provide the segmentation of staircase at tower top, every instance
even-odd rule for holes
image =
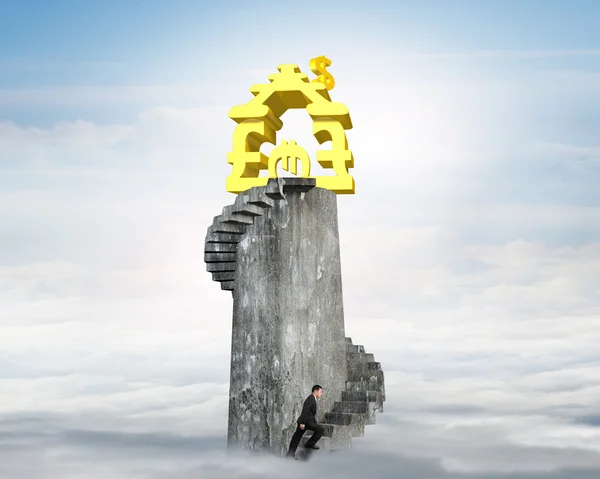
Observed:
[[[204,260],[207,265],[207,271],[211,273],[213,280],[221,283],[221,289],[231,291],[235,290],[235,274],[237,245],[242,239],[249,226],[253,224],[254,217],[263,215],[265,211],[274,206],[274,201],[284,199],[284,189],[294,191],[307,192],[316,185],[316,179],[300,178],[278,178],[277,181],[269,181],[266,187],[254,187],[238,195],[233,205],[224,207],[221,214],[215,217],[206,234]]]

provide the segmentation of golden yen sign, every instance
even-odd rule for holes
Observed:
[[[284,64],[277,67],[279,72],[269,76],[270,84],[258,84],[251,87],[254,98],[246,104],[232,107],[228,116],[238,123],[234,132],[233,151],[228,154],[227,162],[232,165],[232,172],[226,183],[227,192],[240,193],[252,187],[266,185],[269,178],[277,177],[277,166],[280,161],[283,169],[297,175],[299,162],[301,177],[310,177],[310,158],[307,152],[293,140],[283,141],[273,149],[268,157],[260,151],[261,145],[266,142],[276,145],[276,132],[282,128],[283,124],[280,118],[290,108],[304,108],[312,119],[314,136],[320,144],[331,140],[331,149],[317,150],[317,161],[324,169],[333,169],[335,176],[316,176],[316,186],[329,189],[339,194],[353,194],[355,190],[354,179],[347,170],[354,166],[353,154],[348,148],[345,131],[353,127],[347,107],[343,103],[332,102],[328,92],[336,85],[333,77],[325,68],[332,63],[325,56],[311,59],[310,68],[318,77],[309,82],[307,75],[302,73],[296,64]],[[261,170],[267,170],[269,176],[260,176]]]

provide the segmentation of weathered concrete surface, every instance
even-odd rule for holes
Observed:
[[[304,400],[310,393],[313,384],[321,384],[325,390],[318,404],[317,421],[325,422],[325,413],[331,411],[346,389],[347,370],[336,194],[328,190],[313,187],[315,179],[281,178],[269,181],[264,191],[273,200],[273,206],[254,218],[237,245],[235,269],[228,439],[228,445],[256,451],[270,451],[280,455],[286,451]]]

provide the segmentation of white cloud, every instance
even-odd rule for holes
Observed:
[[[400,92],[388,111],[352,131],[359,195],[339,198],[347,334],[382,361],[386,373],[388,397],[380,425],[368,428],[357,449],[386,445],[386,452],[438,461],[444,467],[433,468],[441,477],[449,471],[555,470],[582,465],[598,467],[598,437],[589,418],[598,413],[596,376],[600,304],[596,278],[600,276],[600,210],[597,206],[530,204],[482,193],[473,204],[451,195],[468,173],[477,182],[476,146],[462,130],[474,118],[453,113],[452,102],[426,98],[426,87]],[[132,123],[101,125],[80,121],[60,123],[49,129],[23,127],[7,122],[0,124],[0,154],[4,189],[0,193],[1,234],[0,269],[0,358],[3,362],[0,381],[0,417],[49,419],[46,425],[53,435],[59,427],[85,432],[94,458],[94,444],[106,440],[94,434],[134,433],[179,439],[224,434],[226,423],[231,294],[221,291],[204,269],[202,246],[207,225],[233,197],[224,192],[224,179],[230,169],[225,160],[234,126],[223,109],[182,109],[161,106],[144,112]],[[566,159],[578,155],[593,157],[595,149],[552,148],[550,153]],[[302,124],[292,114],[284,138]],[[356,119],[371,117],[364,105],[357,107]],[[557,232],[566,235],[559,241],[548,239]],[[484,160],[498,163],[500,157],[492,155]],[[502,454],[517,458],[508,465]]]

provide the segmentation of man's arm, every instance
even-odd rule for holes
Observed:
[[[301,428],[305,423],[312,409],[313,405],[310,395],[305,401],[303,405],[303,408],[301,414],[299,418]]]

